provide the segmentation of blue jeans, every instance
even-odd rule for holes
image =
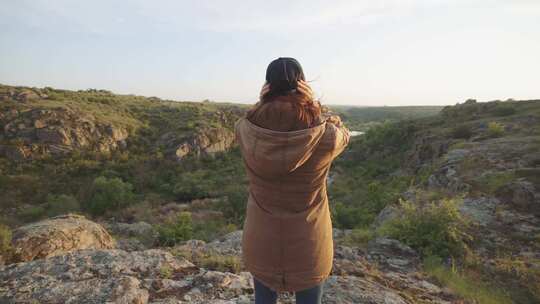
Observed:
[[[323,283],[311,288],[299,291],[295,293],[296,303],[299,304],[321,304],[322,297],[323,291]],[[261,282],[254,278],[255,300],[255,304],[276,304],[278,295],[277,293],[266,286]]]

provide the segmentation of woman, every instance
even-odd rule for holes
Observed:
[[[332,160],[342,152],[349,140],[349,133],[336,115],[328,117],[318,101],[314,100],[311,90],[307,84],[300,64],[294,58],[279,58],[270,63],[266,72],[266,83],[261,92],[260,101],[242,118],[235,124],[236,137],[240,147],[249,180],[249,192],[243,238],[243,260],[247,269],[253,274],[254,279],[256,304],[276,303],[278,291],[296,292],[296,303],[320,303],[322,295],[322,286],[331,271],[333,254],[332,228],[326,190],[326,180]]]

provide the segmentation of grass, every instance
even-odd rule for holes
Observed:
[[[510,297],[499,289],[489,285],[481,280],[475,275],[465,272],[460,272],[455,269],[449,268],[443,265],[438,258],[431,258],[424,259],[424,269],[427,274],[443,285],[449,288],[459,296],[474,303],[483,304],[509,304],[514,303]]]
[[[206,269],[224,272],[239,273],[243,268],[240,256],[230,255],[223,255],[213,252],[196,251],[192,251],[175,248],[172,252],[173,255],[185,258],[192,262],[194,264],[198,266]]]
[[[484,175],[477,179],[477,185],[480,190],[486,193],[491,195],[495,193],[497,189],[510,182],[516,179],[516,175],[514,171],[507,171],[503,172],[497,172]]]

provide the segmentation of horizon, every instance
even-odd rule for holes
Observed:
[[[453,105],[471,98],[481,101],[514,99],[529,100],[540,98],[540,88],[535,74],[540,67],[540,2],[524,0],[513,1],[491,0],[386,1],[382,3],[363,1],[305,1],[270,3],[259,1],[224,3],[212,0],[202,3],[187,1],[95,1],[90,3],[66,1],[24,0],[6,4],[0,13],[1,39],[7,43],[0,49],[0,84],[34,87],[48,86],[66,90],[104,89],[120,94],[150,96],[179,101],[204,101],[250,104],[256,102],[268,63],[279,56],[290,56],[298,59],[302,65],[317,97],[329,105],[368,107],[385,106],[436,106]]]

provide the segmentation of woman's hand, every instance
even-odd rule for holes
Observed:
[[[265,82],[265,83],[261,89],[259,99],[261,102],[263,98],[270,90],[270,84]]]
[[[304,80],[300,80],[296,83],[298,83],[297,88],[297,92],[314,100],[314,95],[312,90],[308,84]]]
[[[325,120],[329,123],[331,123],[337,126],[337,127],[341,127],[342,126],[342,122],[340,116],[336,115],[331,115]]]

